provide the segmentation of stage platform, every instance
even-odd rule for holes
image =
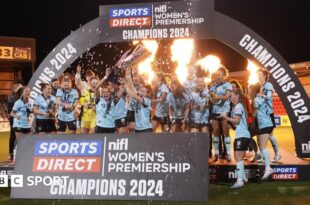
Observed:
[[[310,181],[310,161],[298,158],[289,152],[283,149],[280,149],[281,156],[281,160],[277,163],[271,163],[271,166],[274,170],[274,172],[268,181]],[[236,168],[236,162],[232,156],[232,160],[229,164],[226,160],[219,160],[214,163],[212,158],[209,159],[209,163],[210,165],[209,169],[210,173],[210,182],[231,182],[236,180],[237,174],[235,170]],[[264,164],[256,162],[250,163],[254,156],[252,154],[248,153],[244,161],[245,165],[245,169],[246,175],[249,181],[256,182],[260,181],[260,179],[264,172]],[[268,149],[270,155],[270,159],[274,159],[274,153],[272,149]]]
[[[301,159],[295,156],[284,149],[280,149],[281,155],[282,157],[279,163],[272,163],[271,165],[274,170],[274,174],[270,177],[269,181],[310,181],[310,162],[306,160]],[[209,159],[209,163],[210,181],[215,183],[220,182],[232,182],[236,180],[237,174],[235,170],[236,163],[232,156],[232,162],[229,163],[224,160],[218,160],[218,162],[214,163],[212,158]],[[252,161],[254,155],[248,154],[246,159],[244,160],[245,164],[245,170],[247,178],[252,182],[258,182],[263,174],[264,170],[264,166],[263,163],[251,163],[251,159]],[[10,161],[4,161],[0,163],[0,174],[9,174],[7,175],[13,174],[14,166],[10,166]],[[274,156],[274,153],[272,149],[268,149],[271,154],[271,160]]]
[[[272,163],[271,166],[277,171],[271,176],[270,181],[310,181],[310,160],[301,159],[295,156],[294,148],[294,142],[292,129],[288,127],[277,127],[274,133],[278,140],[279,145],[282,158],[278,163]],[[211,157],[209,160],[210,181],[215,182],[230,182],[235,181],[236,175],[235,168],[236,162],[234,161],[234,157],[232,157],[232,162],[228,163],[224,160],[219,160],[214,164]],[[0,132],[0,142],[1,146],[0,153],[0,174],[12,174],[14,167],[7,165],[11,162],[7,161],[8,157],[8,144],[9,132]],[[248,159],[244,160],[245,164],[245,168],[246,174],[250,181],[259,181],[259,177],[263,175],[264,167],[263,163],[251,163],[252,158],[253,160],[253,155],[248,154],[247,158]],[[271,147],[270,143],[268,143],[268,150],[271,155],[269,159],[274,159],[274,153]],[[234,136],[234,133],[231,133],[231,136]]]

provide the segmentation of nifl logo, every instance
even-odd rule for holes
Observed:
[[[114,8],[110,9],[110,26],[111,28],[124,27],[151,27],[152,25],[152,12],[151,7],[134,7],[130,8]]]
[[[307,145],[307,143],[302,143],[302,153],[310,153],[310,142],[309,140]]]

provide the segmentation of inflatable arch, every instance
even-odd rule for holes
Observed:
[[[28,85],[31,89],[31,101],[40,93],[40,88],[39,84],[42,82],[51,82],[51,79],[60,76],[77,58],[90,49],[101,43],[121,42],[134,40],[153,39],[164,40],[170,38],[179,38],[188,37],[198,39],[215,39],[224,43],[231,47],[247,58],[268,69],[271,74],[271,81],[285,107],[290,119],[294,133],[295,139],[296,152],[298,157],[306,158],[310,158],[310,134],[308,133],[310,126],[310,103],[307,95],[305,91],[297,77],[284,59],[271,45],[255,32],[246,26],[230,17],[218,12],[214,8],[214,0],[195,0],[197,1],[164,2],[133,4],[109,5],[100,7],[100,16],[76,30],[63,40],[50,52],[37,69],[30,81]],[[173,12],[179,17],[173,19],[169,18]]]

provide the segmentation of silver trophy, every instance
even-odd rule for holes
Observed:
[[[125,70],[130,67],[134,66],[135,64],[151,55],[151,52],[146,49],[143,45],[139,43],[134,47],[125,52],[116,64],[112,67],[112,71],[108,79],[111,82],[117,84],[119,84],[118,80],[120,79],[118,78],[123,78],[125,75]]]
[[[54,119],[56,117],[56,113],[54,111],[54,104],[51,99],[50,102],[48,104],[48,110],[49,118]]]

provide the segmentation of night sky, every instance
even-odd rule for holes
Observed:
[[[12,0],[8,1],[1,1],[0,6],[0,36],[7,36],[35,38],[37,43],[37,67],[47,54],[63,39],[73,31],[88,22],[98,17],[99,9],[99,5],[109,4],[130,3],[140,3],[146,1],[138,0],[67,0],[39,1],[29,0],[17,1]],[[289,63],[293,63],[310,60],[310,42],[309,38],[310,18],[310,0],[215,0],[215,4],[216,10],[232,17],[248,26],[260,35],[272,45],[284,58]],[[234,70],[244,69],[246,62],[244,58],[227,46],[215,40],[210,40],[203,43],[207,46],[201,51],[202,55],[210,53],[214,53],[220,56],[224,65]],[[120,46],[113,45],[115,48]]]

